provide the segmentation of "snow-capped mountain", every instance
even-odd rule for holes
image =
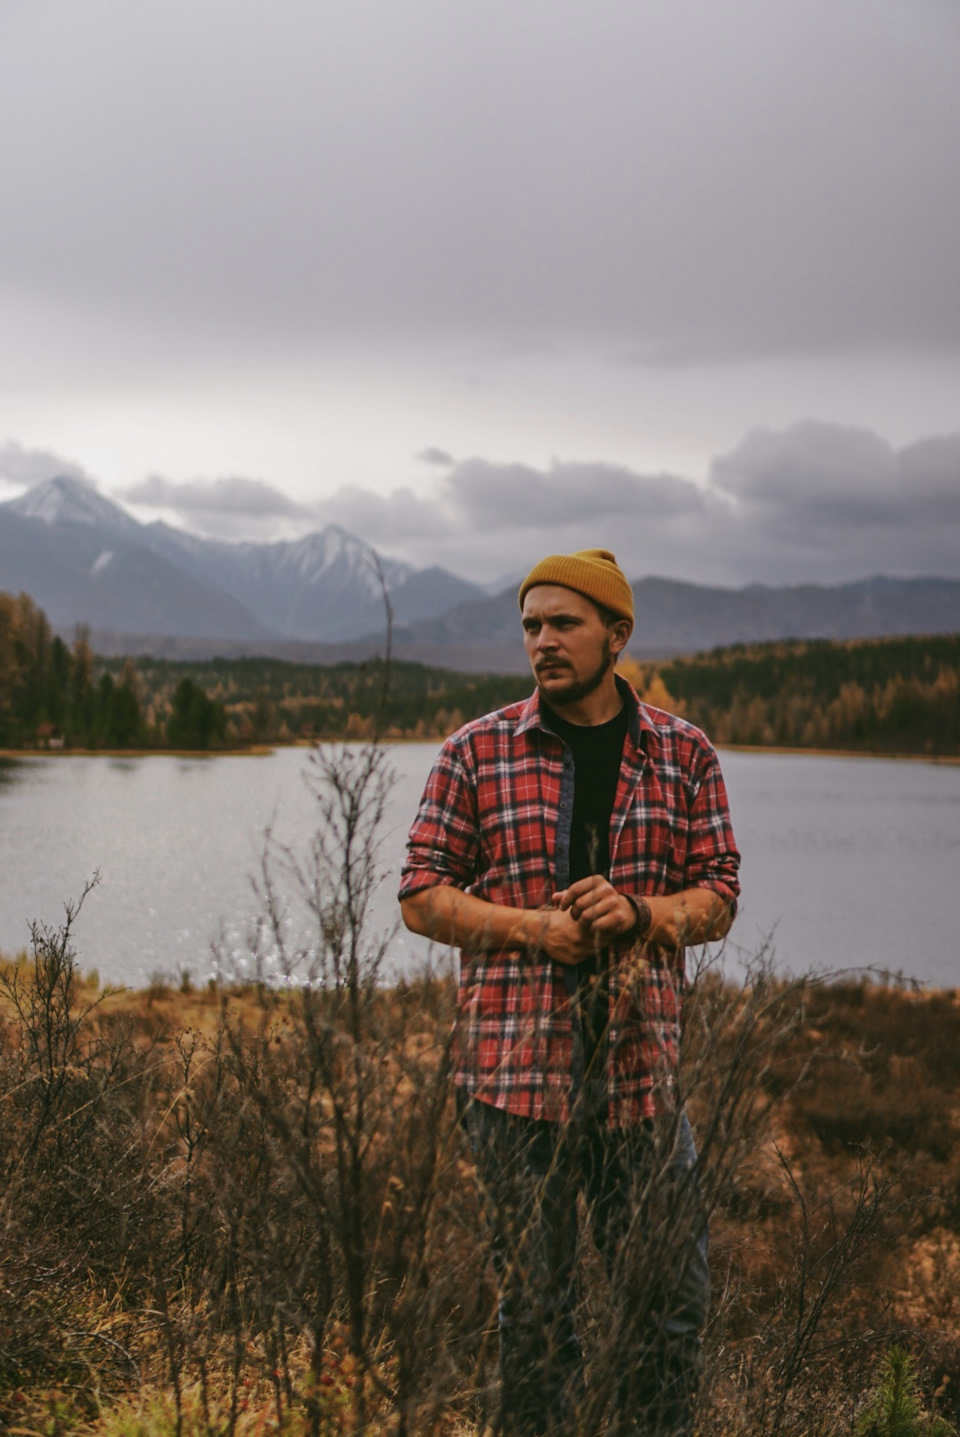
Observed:
[[[36,486],[17,498],[4,504],[2,508],[26,519],[36,520],[48,525],[85,524],[126,534],[138,533],[144,528],[118,505],[81,480],[68,476],[58,476]]]
[[[206,583],[214,583],[246,604],[266,626],[287,636],[309,640],[350,638],[384,622],[384,605],[372,552],[366,544],[344,531],[331,527],[294,541],[233,543],[202,539],[159,523],[144,530],[143,542]],[[381,562],[385,581],[395,605],[414,570],[409,567],[386,559]]]
[[[206,540],[157,522],[143,529],[144,542],[203,581],[216,584],[248,606],[262,623],[277,632],[295,639],[328,641],[348,639],[383,627],[385,618],[384,600],[374,552],[364,541],[334,525],[295,540],[264,543]],[[482,589],[439,568],[419,570],[395,560],[381,557],[380,567],[397,622],[411,622],[439,615],[455,605],[480,596]]]
[[[142,524],[92,487],[72,477],[58,477],[36,487],[19,498],[0,505],[0,589],[25,589],[42,605],[59,628],[81,621],[95,627],[138,634],[243,639],[347,640],[384,627],[385,610],[374,552],[364,541],[333,525],[295,541],[232,543],[202,538],[160,523]],[[431,618],[482,594],[482,589],[438,568],[422,570],[385,558],[379,564],[398,623]],[[150,599],[145,601],[148,575]]]

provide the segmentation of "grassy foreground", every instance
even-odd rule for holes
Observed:
[[[0,979],[0,1428],[15,1433],[451,1433],[473,1432],[493,1406],[495,1300],[467,1152],[455,1120],[446,1073],[453,986],[429,974],[385,992],[345,964],[310,985],[283,991],[255,985],[102,993],[77,975],[68,925],[41,935],[32,960],[4,967]],[[925,1412],[956,1423],[960,1413],[960,1002],[955,992],[922,994],[863,981],[782,983],[760,965],[742,989],[704,971],[689,997],[684,1086],[702,1150],[716,1287],[699,1430],[711,1434],[890,1432],[868,1405],[883,1355],[898,1346],[913,1355],[920,1410],[911,1432],[936,1431]],[[591,1360],[591,1393],[581,1431],[603,1433],[617,1331],[598,1261],[589,1260],[582,1322]]]

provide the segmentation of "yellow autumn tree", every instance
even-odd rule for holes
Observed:
[[[682,716],[685,708],[684,702],[674,699],[667,688],[656,665],[649,662],[643,663],[630,656],[623,656],[618,665],[618,672],[633,686],[644,703]]]

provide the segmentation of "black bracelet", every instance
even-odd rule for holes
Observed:
[[[646,936],[652,924],[652,915],[650,907],[645,898],[632,895],[625,895],[636,913],[636,921],[628,936],[642,938]]]

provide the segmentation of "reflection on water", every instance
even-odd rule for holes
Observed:
[[[304,778],[308,757],[304,750],[284,749],[266,757],[228,756],[214,759],[58,757],[0,761],[0,949],[12,953],[27,944],[29,921],[59,922],[65,899],[76,898],[96,867],[102,874],[76,925],[81,966],[98,969],[104,981],[144,984],[157,970],[176,976],[186,968],[199,980],[213,969],[212,942],[240,961],[261,909],[251,881],[258,872],[268,827],[278,843],[303,851],[318,823],[318,804]],[[755,952],[772,931],[779,962],[796,969],[871,964],[950,986],[960,985],[960,971],[948,901],[960,872],[960,768],[906,762],[727,752],[722,757],[743,864],[744,897],[733,937],[745,952]],[[416,744],[392,748],[389,758],[397,776],[383,837],[384,880],[374,902],[374,923],[379,932],[394,929],[396,879],[407,830],[436,747]],[[402,970],[425,956],[426,945],[401,930],[390,940],[390,964]]]

